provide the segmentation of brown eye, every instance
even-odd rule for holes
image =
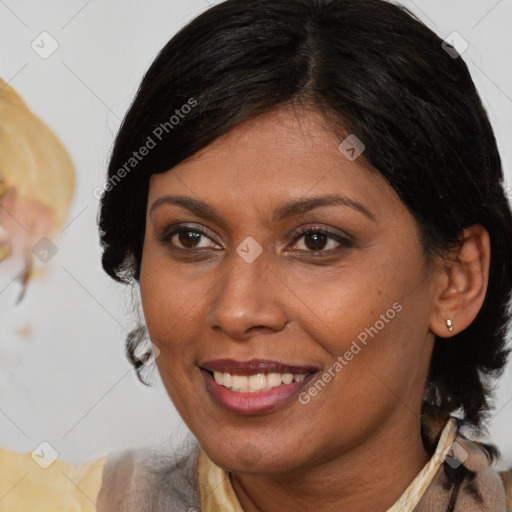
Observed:
[[[181,231],[174,235],[174,236],[184,248],[194,248],[203,235],[195,231]]]
[[[304,235],[304,241],[306,246],[311,250],[316,250],[323,249],[325,245],[329,239],[326,235],[321,233],[316,232],[310,234]]]

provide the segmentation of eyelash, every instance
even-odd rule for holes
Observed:
[[[310,254],[319,255],[323,253],[329,255],[340,250],[342,248],[349,248],[353,247],[353,241],[347,236],[343,236],[324,228],[317,228],[309,226],[305,226],[295,231],[292,244],[294,245],[302,238],[307,235],[315,235],[313,234],[325,235],[328,239],[336,241],[341,247],[328,250],[299,250],[299,252],[305,252]],[[163,235],[159,239],[160,243],[170,246],[175,249],[191,252],[191,251],[204,249],[206,248],[184,248],[175,246],[171,242],[172,238],[177,234],[182,233],[196,233],[211,240],[211,238],[206,231],[198,227],[189,227],[185,225],[181,225],[171,230],[166,230]]]

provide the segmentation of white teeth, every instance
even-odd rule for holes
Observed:
[[[248,376],[234,375],[217,371],[213,372],[215,382],[235,392],[256,392],[273,388],[285,384],[290,384],[293,382],[302,382],[307,374],[293,374],[289,373],[283,374],[277,373],[261,374],[256,374]]]
[[[281,378],[283,383],[286,384],[290,384],[293,380],[293,374],[289,373],[285,373],[287,374],[283,374]]]
[[[249,387],[249,380],[248,376],[232,375],[231,378],[231,385],[233,389],[244,389]]]
[[[257,374],[255,375],[251,375],[249,378],[249,388],[253,390],[260,390],[265,388],[267,384],[267,379],[265,375],[263,374]]]
[[[281,374],[277,373],[269,373],[267,376],[267,386],[270,387],[274,387],[280,385],[281,385],[282,381],[281,378]]]

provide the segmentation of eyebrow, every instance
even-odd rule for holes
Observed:
[[[185,196],[174,196],[166,195],[155,200],[150,209],[150,216],[160,206],[163,204],[170,204],[180,206],[190,211],[199,217],[210,219],[225,227],[224,219],[219,215],[213,207],[200,200]]]
[[[371,220],[376,221],[376,217],[371,211],[358,201],[343,196],[335,195],[322,196],[306,198],[301,198],[287,202],[281,205],[274,210],[273,221],[275,223],[290,217],[305,213],[316,208],[327,206],[338,205],[349,207],[363,214]],[[221,215],[210,205],[200,200],[185,196],[177,196],[165,195],[155,200],[150,209],[150,216],[161,204],[170,204],[180,206],[190,211],[199,217],[210,219],[223,226],[227,225]]]
[[[293,200],[276,208],[274,212],[273,221],[276,222],[292,216],[298,215],[319,207],[337,205],[345,206],[360,212],[375,222],[376,218],[372,212],[359,202],[344,196],[334,195],[326,195],[328,196],[323,196],[307,198],[301,198],[297,200]]]

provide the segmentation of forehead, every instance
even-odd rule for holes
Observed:
[[[333,131],[320,113],[312,109],[280,108],[241,124],[171,170],[151,177],[148,206],[164,194],[187,195],[215,205],[216,208],[229,210],[235,208],[244,212],[257,207],[267,210],[269,206],[295,199],[338,193],[366,205],[377,211],[384,206],[395,208],[400,202],[393,190],[378,172],[368,170],[361,156],[352,161],[339,147],[343,141]]]

